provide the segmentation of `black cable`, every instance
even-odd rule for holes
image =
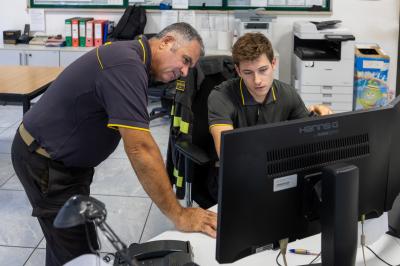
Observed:
[[[278,259],[281,254],[281,252],[280,250],[276,258],[276,262],[278,266],[283,266],[279,263]]]
[[[320,253],[308,264],[312,264],[314,262],[320,257],[321,253],[320,251]]]
[[[85,225],[85,231],[87,240],[89,247],[89,248],[93,254],[95,254],[99,256],[100,256],[100,253],[97,251],[100,250],[100,242],[98,238],[97,229],[96,230],[96,239],[98,243],[99,247],[99,249],[97,250],[94,249],[92,244],[91,242],[91,238],[89,234],[88,222],[86,222]]]
[[[369,246],[364,246],[369,250],[380,260],[387,265],[391,266],[395,266],[391,264],[390,264],[377,255]]]

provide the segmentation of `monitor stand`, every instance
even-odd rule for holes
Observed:
[[[359,186],[359,172],[357,167],[353,165],[343,164],[338,164],[329,166],[323,168],[322,173],[322,191],[321,220],[321,263],[311,265],[335,266],[333,265],[350,266],[355,265],[357,249],[358,223],[358,208]]]

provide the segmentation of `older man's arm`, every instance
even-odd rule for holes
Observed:
[[[321,116],[332,114],[333,114],[333,112],[331,108],[325,105],[312,105],[308,107],[309,112],[313,112]]]
[[[118,128],[124,142],[125,150],[132,165],[144,189],[153,201],[168,218],[172,220],[178,230],[185,231],[193,231],[202,232],[216,238],[217,217],[215,213],[210,211],[199,208],[183,208],[177,200],[171,186],[160,151],[150,132],[146,131],[132,129]]]

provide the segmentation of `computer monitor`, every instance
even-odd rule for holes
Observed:
[[[355,219],[349,228],[329,228],[330,232],[346,234],[345,230],[353,230],[357,235],[357,220],[364,214],[378,216],[383,212],[389,210],[400,189],[400,141],[396,140],[400,134],[400,99],[395,99],[391,105],[379,108],[276,123],[272,124],[232,130],[222,133],[219,184],[217,245],[216,258],[219,263],[229,263],[262,250],[281,239],[288,238],[292,241],[321,232],[320,223],[327,223],[320,217],[321,197],[330,197],[327,201],[342,201],[349,206],[353,205],[356,209],[352,211],[346,206],[324,217],[338,217],[355,214]],[[328,189],[321,191],[321,182],[325,177],[327,167],[342,167],[345,163],[344,169],[353,169],[358,182],[333,189],[328,193]],[[351,249],[357,249],[357,236],[349,239]],[[322,248],[322,258],[324,261],[324,248]],[[324,242],[324,230],[321,236]],[[329,208],[324,210],[330,212]]]

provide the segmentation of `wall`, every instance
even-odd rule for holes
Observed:
[[[286,82],[290,82],[290,57],[292,49],[292,27],[293,21],[300,20],[318,20],[339,19],[343,21],[343,24],[351,30],[355,36],[357,42],[366,43],[378,43],[389,55],[391,59],[389,74],[389,85],[394,91],[396,80],[396,73],[398,45],[400,0],[380,0],[376,1],[360,0],[332,0],[333,4],[333,13],[331,16],[327,15],[279,15],[274,24],[272,42],[275,48],[280,53],[280,79]],[[7,29],[19,29],[23,30],[23,25],[29,22],[26,6],[26,0],[19,0],[7,1],[7,5],[4,0],[0,0],[0,32]],[[81,12],[69,11],[46,11],[46,33],[51,34],[64,33],[64,19],[69,17],[78,16],[89,16],[97,18],[104,18],[118,21],[122,13],[108,12]],[[156,32],[160,30],[160,13],[149,13],[148,20],[145,32]],[[201,21],[207,19],[211,20],[215,17],[227,17],[227,14],[198,14],[196,17],[196,26],[205,25]],[[232,15],[229,16],[230,28],[232,23]],[[208,34],[211,40],[215,40],[213,35]],[[2,34],[0,37],[0,43],[2,43]]]

